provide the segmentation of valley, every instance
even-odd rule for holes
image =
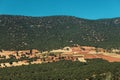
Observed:
[[[109,79],[114,80],[120,80],[120,67],[119,69],[120,63],[120,17],[113,18],[107,19],[99,19],[93,20],[80,18],[73,16],[60,15],[58,16],[33,17],[29,16],[7,15],[6,15],[0,15],[0,80],[105,80]]]

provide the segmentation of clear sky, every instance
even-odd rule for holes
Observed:
[[[8,14],[17,15],[34,16],[43,16],[60,15],[67,15],[74,16],[82,18],[92,19],[107,18],[120,17],[120,0],[0,0],[0,14]]]

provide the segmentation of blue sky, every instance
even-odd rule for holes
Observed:
[[[34,16],[43,16],[60,15],[67,15],[74,16],[82,18],[92,19],[107,18],[120,17],[120,0],[0,0],[0,14],[8,14],[17,15]]]

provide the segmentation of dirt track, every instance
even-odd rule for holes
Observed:
[[[105,60],[108,60],[110,62],[120,62],[120,58],[118,57],[113,56],[113,57],[110,55],[98,54],[83,54],[85,59],[90,59],[97,58],[101,58]]]

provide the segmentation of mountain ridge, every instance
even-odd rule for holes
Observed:
[[[85,45],[93,46],[97,47],[108,48],[120,48],[120,42],[119,44],[120,38],[120,31],[119,33],[120,27],[120,18],[104,19],[91,20],[87,19],[79,18],[72,16],[58,16],[36,17],[24,16],[4,15],[0,15],[0,37],[1,35],[0,44],[0,49],[7,49],[14,50],[19,49],[30,49],[35,48],[41,50],[47,50],[59,48],[66,46],[69,46],[74,44]]]
[[[42,16],[31,16],[27,15],[29,16],[25,15],[20,15],[8,14],[0,14],[0,16],[12,16],[16,17],[14,16],[23,17],[29,17],[36,18],[49,17],[54,17],[59,16],[70,17],[74,17],[82,19],[91,20],[102,20],[111,19],[115,19],[120,18],[119,16],[117,17],[110,17],[106,18],[108,17],[104,18],[99,18],[93,19],[81,17],[79,17],[71,15],[54,15]]]

